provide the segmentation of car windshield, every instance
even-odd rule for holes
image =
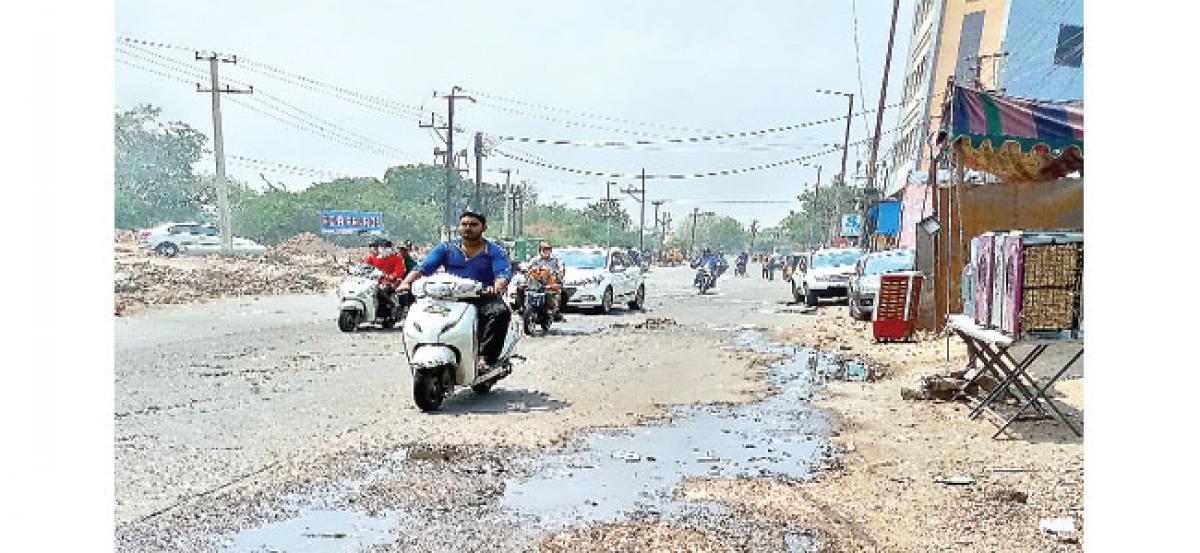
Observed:
[[[897,271],[913,270],[915,258],[911,253],[878,256],[869,258],[866,262],[863,270],[863,274],[868,275],[880,274]]]
[[[813,254],[811,268],[825,268],[837,266],[854,264],[862,257],[863,253],[858,251],[846,251],[842,252],[817,253],[819,254]]]
[[[561,250],[559,256],[565,266],[570,268],[585,269],[597,269],[605,267],[605,255],[599,251]]]

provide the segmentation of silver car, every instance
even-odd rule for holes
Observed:
[[[848,283],[848,310],[851,317],[857,320],[871,320],[875,307],[875,295],[879,288],[881,275],[886,273],[915,270],[915,251],[911,249],[896,249],[872,253],[863,257],[856,263],[854,272]]]
[[[182,253],[194,255],[201,255],[220,252],[220,230],[214,225],[191,222],[169,223],[137,232],[137,242],[140,247],[150,249],[166,257],[174,257]],[[247,254],[260,254],[265,252],[265,247],[249,239],[234,237],[232,241],[232,249],[234,253]]]

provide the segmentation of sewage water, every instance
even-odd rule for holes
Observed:
[[[759,394],[759,402],[744,404],[691,405],[672,408],[673,418],[630,428],[601,431],[584,436],[562,451],[534,459],[533,478],[508,481],[502,503],[507,508],[533,518],[550,527],[623,519],[632,513],[671,516],[679,514],[682,506],[672,498],[684,479],[703,477],[731,479],[765,477],[799,480],[811,478],[833,451],[827,440],[832,425],[827,415],[806,405],[822,381],[832,378],[865,380],[870,372],[864,366],[812,350],[768,343],[762,333],[748,328],[734,335],[736,348],[787,356],[771,365],[766,379],[775,392]]]
[[[389,542],[389,533],[401,523],[401,516],[395,512],[378,517],[372,517],[358,512],[333,510],[307,510],[293,518],[247,530],[235,535],[227,552],[241,552],[335,553],[359,551],[370,546]]]

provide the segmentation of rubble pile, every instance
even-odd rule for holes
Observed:
[[[229,296],[282,294],[323,292],[332,285],[332,274],[319,274],[302,270],[290,265],[267,260],[209,258],[205,264],[198,267],[169,266],[148,260],[138,263],[121,264],[119,274],[121,278],[117,286],[118,303],[126,306],[137,305],[178,304]]]
[[[183,304],[229,296],[321,293],[335,287],[346,274],[346,266],[362,255],[351,249],[338,247],[310,233],[300,235],[269,249],[264,255],[227,258],[215,256],[167,258],[137,249],[133,233],[118,232],[114,252],[114,283],[115,303],[120,310],[131,307],[167,304]]]
[[[366,256],[363,252],[348,248],[340,247],[312,233],[306,232],[279,243],[269,249],[268,255],[305,256],[329,258],[345,261],[356,256]]]

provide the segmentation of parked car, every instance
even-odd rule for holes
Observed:
[[[625,304],[631,309],[639,309],[644,305],[645,291],[643,270],[626,253],[616,248],[598,248],[563,248],[555,250],[555,254],[565,265],[565,283],[563,290],[566,307],[589,308],[601,313],[608,313],[615,304]]]
[[[847,293],[848,282],[858,260],[866,254],[863,250],[856,248],[831,248],[806,252],[798,257],[791,274],[790,287],[796,303],[802,301],[809,306],[816,306],[821,298],[836,297],[844,297]]]
[[[872,253],[863,257],[856,263],[854,273],[849,281],[847,299],[849,315],[856,320],[871,320],[875,306],[875,295],[879,288],[881,274],[893,272],[915,270],[916,259],[914,249],[896,249]]]
[[[192,222],[168,223],[137,232],[137,242],[140,247],[147,248],[167,257],[174,257],[180,253],[197,254],[217,253],[221,250],[220,230],[214,225]],[[266,251],[265,247],[249,239],[234,237],[232,243],[233,252],[244,254],[258,254]]]

